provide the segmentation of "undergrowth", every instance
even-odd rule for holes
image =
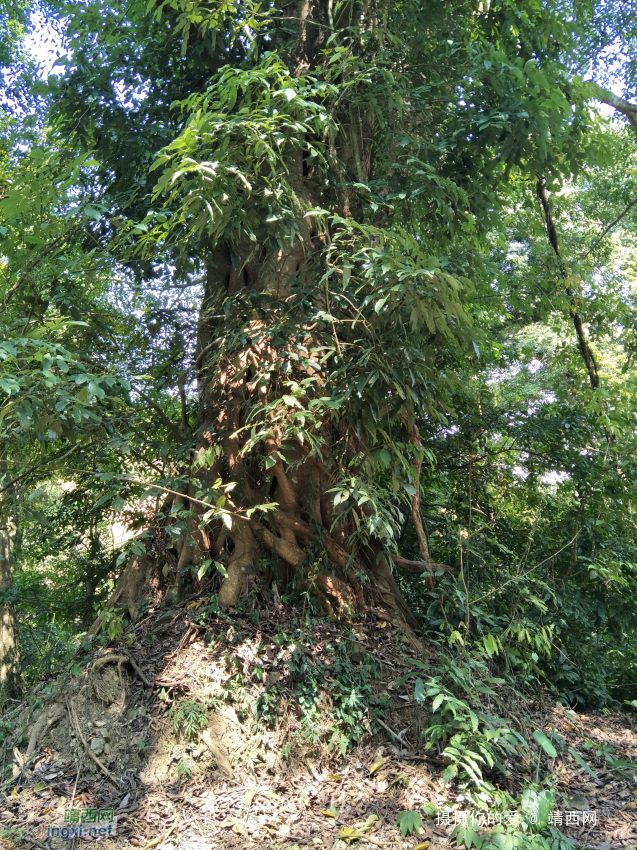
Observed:
[[[507,773],[506,761],[512,757],[528,761],[529,746],[525,738],[511,726],[512,708],[505,709],[502,697],[494,688],[516,690],[514,677],[503,678],[491,675],[487,660],[481,652],[471,654],[439,654],[437,665],[425,664],[417,660],[413,660],[413,670],[401,678],[398,684],[415,677],[414,697],[416,702],[429,711],[430,724],[424,733],[427,750],[433,750],[449,762],[442,779],[447,784],[458,777],[462,788],[472,784],[479,788],[486,785],[485,772],[497,771],[503,775]]]
[[[596,779],[596,773],[575,749],[567,747],[562,737],[553,729],[543,731],[533,726],[530,699],[538,694],[537,679],[533,693],[520,675],[498,662],[494,644],[483,639],[470,648],[452,632],[451,640],[440,642],[440,651],[435,665],[412,660],[412,668],[396,685],[414,679],[414,699],[429,714],[429,724],[422,734],[426,750],[447,762],[442,779],[452,800],[446,808],[438,809],[431,804],[423,806],[424,815],[437,818],[438,823],[455,823],[453,834],[458,846],[480,850],[570,850],[576,845],[561,832],[551,817],[559,797],[554,784],[557,760],[575,762]],[[614,757],[610,748],[596,753],[605,759],[606,767],[618,773],[637,770],[637,765]]]
[[[174,704],[169,711],[169,718],[173,724],[173,729],[177,737],[183,737],[188,741],[192,741],[196,739],[200,732],[204,730],[208,724],[208,719],[205,707],[199,704],[189,700],[183,700]]]
[[[241,718],[252,716],[254,732],[261,726],[271,727],[289,711],[296,722],[283,749],[283,756],[288,758],[296,742],[312,747],[326,746],[328,754],[342,757],[358,743],[364,734],[371,732],[373,719],[382,713],[388,704],[388,696],[375,693],[371,682],[381,674],[381,664],[366,653],[352,655],[352,648],[358,645],[353,633],[339,625],[332,631],[323,630],[324,639],[317,639],[317,628],[325,627],[325,622],[306,617],[277,625],[272,633],[264,636],[247,674],[239,652],[227,659],[232,668],[224,683],[210,696],[213,703],[231,701]]]

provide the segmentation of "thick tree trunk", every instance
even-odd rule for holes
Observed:
[[[353,548],[350,541],[356,528],[351,512],[337,516],[331,491],[339,470],[330,467],[330,450],[339,439],[338,425],[326,418],[322,425],[319,446],[311,450],[299,440],[284,442],[285,422],[273,422],[271,431],[255,444],[250,434],[250,416],[261,406],[274,404],[283,394],[285,355],[273,345],[254,341],[230,355],[221,344],[209,367],[203,362],[200,375],[200,457],[212,450],[217,462],[191,473],[204,486],[221,480],[224,486],[234,485],[227,505],[233,511],[226,524],[218,522],[208,528],[207,542],[195,523],[190,525],[194,546],[184,546],[180,559],[181,567],[206,549],[227,561],[227,575],[218,594],[221,605],[235,606],[247,589],[247,575],[265,559],[283,579],[295,578],[311,586],[328,614],[335,615],[364,610],[370,603],[381,607],[381,616],[390,614],[411,627],[416,625],[380,547],[372,541],[366,546]],[[277,263],[253,264],[254,279],[244,285],[267,293],[272,301],[275,292],[283,306],[291,281],[306,261],[306,252],[299,246],[291,245],[288,254]],[[234,281],[222,248],[209,269],[205,305],[233,293]],[[203,351],[216,329],[209,327],[203,310],[200,338]],[[254,316],[246,323],[246,332],[260,338],[265,324]],[[298,383],[309,376],[307,370],[297,368],[288,376]],[[304,241],[310,244],[316,233],[307,228]],[[196,501],[189,504],[192,512],[202,513]],[[281,316],[272,315],[273,325]],[[309,331],[303,342],[309,345]]]
[[[0,703],[4,699],[16,696],[20,691],[20,676],[18,650],[17,627],[13,606],[9,603],[0,604]],[[13,588],[13,546],[16,528],[13,516],[11,494],[4,493],[0,498],[0,593],[6,593]],[[0,476],[1,481],[5,476]],[[0,466],[0,472],[4,471]]]
[[[218,594],[221,605],[235,606],[247,589],[247,574],[265,560],[271,573],[312,587],[328,614],[345,614],[374,605],[382,616],[393,617],[411,628],[417,626],[393,576],[388,559],[379,541],[356,542],[355,508],[338,513],[330,490],[341,476],[333,451],[347,432],[329,415],[313,433],[312,449],[290,424],[297,412],[286,387],[310,379],[323,384],[327,378],[317,365],[303,368],[290,358],[290,349],[320,346],[314,320],[289,322],[289,313],[299,311],[308,303],[329,313],[329,295],[317,284],[325,271],[323,254],[331,236],[301,210],[295,223],[296,234],[258,245],[251,241],[216,244],[209,262],[199,328],[197,359],[199,390],[199,458],[215,458],[202,467],[197,460],[191,474],[196,481],[184,501],[192,515],[189,521],[192,545],[183,546],[179,561],[180,569],[205,552],[227,561],[227,575]],[[282,50],[295,77],[317,65],[333,28],[357,26],[362,20],[364,4],[341,4],[342,22],[331,20],[331,3],[305,2],[284,4],[284,14],[297,24],[297,39]],[[332,163],[342,185],[370,180],[371,156],[364,143],[365,116],[347,106],[336,118],[340,131],[331,143]],[[290,144],[286,179],[300,201],[313,208],[329,206],[348,218],[359,213],[355,194],[342,187],[327,198],[297,144]],[[216,482],[233,486],[225,505],[230,512],[225,523],[217,522],[204,529],[196,517],[203,513],[201,505],[189,498]],[[286,344],[273,338],[271,328],[280,328],[274,336],[290,336]],[[309,295],[303,303],[297,291],[304,284]],[[254,427],[261,430],[262,439],[254,440]],[[266,407],[271,411],[268,419],[258,413]],[[300,394],[299,408],[307,402]],[[280,411],[289,404],[287,415]]]
[[[335,508],[333,489],[344,477],[346,464],[369,456],[364,437],[330,410],[309,425],[312,395],[299,389],[304,386],[322,387],[328,382],[330,365],[303,364],[299,352],[321,349],[323,342],[314,316],[319,311],[330,314],[330,294],[325,279],[327,268],[326,248],[335,234],[305,211],[309,209],[329,209],[346,219],[365,220],[358,191],[350,187],[372,179],[372,155],[367,143],[371,123],[359,108],[346,104],[333,117],[338,130],[327,143],[335,178],[328,184],[304,158],[302,139],[291,139],[286,151],[284,179],[294,192],[299,214],[275,238],[265,225],[261,243],[254,235],[218,241],[209,248],[204,295],[199,322],[196,361],[199,401],[197,440],[189,486],[178,499],[187,515],[187,539],[178,549],[178,573],[182,573],[190,563],[215,557],[227,571],[218,596],[220,605],[234,608],[247,591],[249,573],[260,569],[279,581],[291,581],[317,595],[326,614],[339,616],[374,608],[379,617],[400,622],[408,631],[417,625],[393,575],[385,545],[372,534],[359,534],[366,508],[348,503]],[[335,21],[331,2],[282,3],[279,12],[288,23],[267,45],[279,50],[294,78],[321,66],[329,36],[340,29],[339,38],[351,46],[356,26],[364,27],[364,3],[342,3]],[[416,499],[414,510],[423,558],[430,560]],[[347,333],[331,325],[337,353],[346,342]],[[206,516],[206,506],[217,504],[217,515]],[[296,38],[290,39],[290,26],[296,26]],[[405,422],[407,436],[412,424]]]

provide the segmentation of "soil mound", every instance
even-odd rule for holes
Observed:
[[[464,797],[441,781],[446,762],[434,751],[425,752],[420,735],[429,723],[424,709],[414,702],[413,683],[400,681],[416,660],[435,663],[435,647],[423,655],[395,625],[370,620],[345,628],[333,621],[312,622],[299,611],[255,608],[241,616],[226,617],[203,596],[170,611],[152,611],[109,645],[81,650],[70,672],[43,684],[0,719],[3,758],[13,771],[0,794],[0,844],[9,849],[30,845],[53,850],[69,846],[61,827],[116,824],[116,834],[73,839],[78,842],[99,840],[105,847],[179,848],[344,848],[353,844],[426,850],[452,846],[450,836]],[[637,761],[637,727],[627,715],[575,714],[558,706],[546,711],[527,703],[525,721],[563,736],[565,748],[586,753],[586,768],[573,758],[557,759],[554,768],[565,811],[596,811],[596,823],[564,823],[560,828],[582,847],[603,849],[637,847],[637,782],[631,762]],[[403,837],[395,821],[400,812],[416,810],[427,802],[450,811],[449,823],[424,818],[421,830]],[[528,765],[511,770],[511,788],[528,778]]]

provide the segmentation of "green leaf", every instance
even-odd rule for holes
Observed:
[[[299,401],[299,400],[292,396],[288,395],[283,395],[282,400],[285,404],[291,407],[297,407],[301,408],[302,406]]]
[[[458,769],[457,765],[449,765],[445,770],[443,774],[442,780],[445,785],[449,783],[452,779],[456,777],[458,773]]]
[[[433,702],[432,709],[432,713],[435,713],[436,711],[445,700],[447,696],[443,693],[439,693],[435,698]]]
[[[392,459],[390,453],[383,448],[377,455],[382,464],[385,468],[389,467]]]
[[[401,811],[398,815],[396,820],[403,837],[416,833],[422,828],[422,821],[420,816],[417,812],[411,811]]]
[[[571,748],[569,750],[574,759],[595,779],[599,779],[597,775],[588,765],[575,749]]]
[[[0,378],[0,386],[9,396],[13,393],[18,393],[20,389],[20,383],[13,378]]]
[[[421,678],[417,678],[415,683],[414,696],[416,702],[421,705],[424,704],[426,697],[425,691],[424,684]]]
[[[547,736],[540,730],[535,730],[532,735],[536,741],[544,750],[549,757],[553,759],[557,757],[557,751]]]
[[[202,577],[205,575],[212,563],[212,559],[207,559],[201,564],[197,572],[197,577],[198,581],[201,581]]]
[[[527,788],[522,795],[521,800],[521,810],[523,815],[529,823],[533,825],[533,829],[537,831],[545,829],[549,821],[549,817],[554,805],[554,797],[552,792],[547,790],[539,791],[532,788]]]

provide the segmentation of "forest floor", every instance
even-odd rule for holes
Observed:
[[[302,665],[290,676],[290,657],[322,660],[324,671],[334,662],[333,648],[348,639],[336,624],[316,622],[289,647],[295,631],[290,619],[288,642],[281,640],[281,607],[231,619],[204,613],[201,600],[189,600],[175,610],[150,612],[130,634],[80,656],[71,674],[39,685],[26,701],[0,717],[5,730],[4,759],[13,768],[13,778],[0,792],[0,847],[77,848],[94,839],[110,848],[289,850],[306,847],[345,850],[347,846],[442,850],[455,845],[450,832],[467,807],[458,791],[442,784],[443,760],[424,752],[420,736],[428,718],[414,701],[413,681],[395,685],[412,668],[416,654],[394,625],[362,622],[351,631],[349,656],[374,660],[373,693],[389,695],[382,716],[362,720],[366,733],[344,758],[326,743],[336,709],[326,694],[316,716],[316,734],[301,725],[293,697],[313,669]],[[553,762],[563,831],[583,849],[637,848],[637,779],[631,766],[609,767],[605,752],[622,761],[637,761],[637,721],[622,713],[581,713],[525,701],[524,722],[564,738],[563,755],[574,749],[589,767],[565,754]],[[400,811],[415,810],[430,801],[444,814],[424,819],[420,834],[402,837],[395,820]],[[50,828],[92,828],[108,828],[111,809],[117,824],[115,837],[65,839],[49,832]],[[525,765],[503,780],[514,791],[533,778],[534,766]],[[279,697],[269,719],[256,723],[257,712],[267,712],[263,694],[275,692]]]

